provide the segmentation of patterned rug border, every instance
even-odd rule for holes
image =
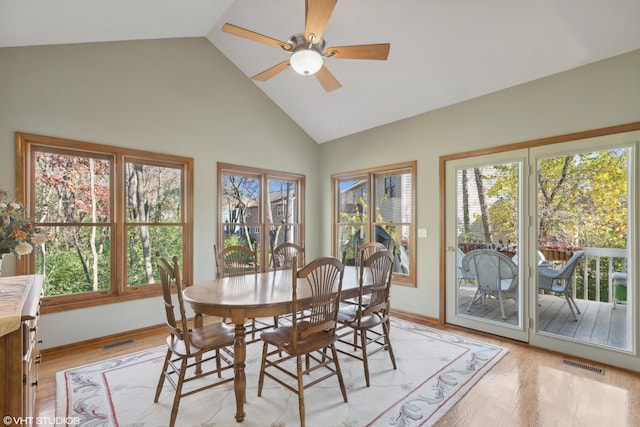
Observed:
[[[433,425],[450,409],[509,352],[506,348],[454,334],[430,327],[399,319],[391,319],[396,326],[403,324],[403,329],[418,333],[428,333],[435,334],[437,338],[450,344],[458,344],[464,347],[471,347],[464,353],[471,357],[465,360],[463,355],[451,361],[431,376],[422,382],[378,415],[365,427],[382,426],[400,426],[404,427]],[[429,405],[437,405],[432,410],[431,414],[423,417],[420,408]],[[486,354],[482,351],[476,352],[471,351],[473,347],[492,349],[497,351],[492,354]],[[461,385],[457,382],[461,376],[468,376]],[[458,384],[458,389],[450,390]]]
[[[505,348],[408,321],[393,318],[391,323],[407,332],[419,334],[429,340],[437,340],[464,349],[461,354],[451,360],[443,359],[444,364],[431,375],[418,383],[406,389],[404,394],[365,424],[357,424],[368,427],[395,426],[405,427],[424,426],[432,426],[472,388],[488,372],[509,352]],[[85,421],[78,425],[98,426],[119,425],[115,405],[110,390],[106,391],[109,409],[113,419],[96,418],[91,407],[76,404],[73,411],[69,406],[70,385],[74,380],[70,380],[71,373],[99,366],[100,371],[108,372],[164,357],[166,346],[160,346],[117,357],[83,365],[56,373],[56,418],[70,420],[75,414]],[[84,386],[77,381],[85,381],[80,375],[75,381],[75,392]],[[104,384],[108,383],[104,372],[99,375]],[[346,427],[353,427],[357,425],[342,423]],[[85,379],[92,383],[87,386],[96,386],[95,382]]]

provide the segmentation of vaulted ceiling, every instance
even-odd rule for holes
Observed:
[[[640,1],[636,0],[482,0],[338,0],[323,35],[328,47],[390,42],[390,53],[387,61],[325,58],[324,64],[343,87],[327,93],[314,76],[301,76],[288,67],[267,81],[254,83],[318,143],[325,142],[621,54],[640,49]],[[284,42],[305,29],[305,0],[3,0],[0,4],[0,47],[6,47],[184,37],[205,37],[249,78],[288,58],[290,54],[284,50],[222,32],[222,25],[227,22]]]

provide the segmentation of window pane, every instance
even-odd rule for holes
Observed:
[[[233,175],[223,175],[222,189],[223,193],[222,198],[223,222],[233,224],[256,224],[260,222],[259,211],[260,189],[260,180],[249,176]]]
[[[367,221],[368,209],[368,186],[366,178],[357,180],[338,180],[339,200],[339,214],[338,223],[364,223]]]
[[[260,252],[260,236],[261,228],[254,226],[248,226],[240,224],[228,225],[224,227],[224,247],[233,246],[242,246],[253,250],[257,244]],[[269,248],[266,249],[268,252]]]
[[[18,264],[17,274],[45,274],[45,295],[54,297],[43,300],[43,307],[57,307],[61,310],[110,303],[128,294],[140,298],[158,295],[160,288],[153,276],[156,249],[160,249],[166,257],[190,255],[184,248],[192,246],[191,207],[192,194],[191,181],[183,178],[192,176],[193,159],[99,144],[17,133],[20,148],[15,161],[25,165],[21,199],[34,204],[28,206],[37,226],[47,233],[47,242],[35,246],[36,256]],[[192,281],[192,259],[181,259],[186,280]],[[132,290],[122,282],[132,285],[157,283],[153,286]],[[115,191],[115,184],[122,191]]]
[[[45,275],[45,296],[65,295],[111,289],[111,277],[110,170],[111,162],[102,156],[90,157],[74,152],[63,153],[56,149],[49,151],[34,151],[34,182],[36,218],[40,224],[58,224],[54,226],[40,226],[41,230],[47,234],[48,240],[38,251],[36,259],[36,271]],[[64,224],[103,224],[98,226],[68,226]]]
[[[293,224],[298,222],[297,200],[298,199],[296,182],[269,180],[268,183],[269,193],[267,194],[266,219],[266,223],[280,223]]]
[[[394,273],[408,275],[410,274],[410,255],[412,248],[410,225],[393,225],[387,224],[385,225],[376,225],[376,241],[388,245],[389,250],[396,249],[394,264]]]
[[[270,270],[270,252],[275,245],[285,242],[304,244],[303,210],[298,209],[304,205],[304,176],[239,166],[227,165],[218,163],[220,208],[219,219],[218,247],[223,246],[238,245],[252,249],[257,249],[259,261],[259,271],[266,271]]]
[[[110,164],[108,160],[52,152],[36,151],[34,155],[34,170],[36,205],[35,209],[38,222],[45,223],[101,223],[110,221]]]
[[[334,234],[335,254],[340,256],[342,251],[346,251],[348,263],[353,263],[355,248],[366,243],[373,242],[381,243],[390,248],[397,247],[394,280],[398,283],[415,284],[415,252],[410,251],[414,237],[414,194],[413,175],[416,163],[412,162],[350,173],[344,173],[332,176],[332,184],[334,191],[333,208],[335,213]]]
[[[182,196],[181,192],[182,180],[181,169],[148,165],[137,163],[126,163],[127,217],[127,222],[150,223],[160,223],[181,222],[181,208]]]
[[[338,228],[338,258],[342,257],[342,252],[346,251],[346,263],[349,265],[354,265],[356,245],[361,245],[367,241],[367,227],[364,225],[340,225]]]
[[[411,222],[412,208],[411,192],[412,188],[411,173],[399,173],[391,175],[376,176],[376,221],[401,223],[402,222]]]
[[[173,256],[177,256],[182,267],[182,256],[183,238],[181,226],[144,226],[134,226],[128,227],[127,268],[127,286],[133,286],[154,283],[159,283],[159,276],[156,267],[156,250],[170,262]]]
[[[269,227],[269,240],[270,244],[268,250],[270,250],[280,244],[286,242],[300,244],[299,237],[298,226],[293,225],[275,224],[271,224]]]
[[[43,232],[47,233],[50,239],[46,244],[46,250],[39,254],[36,266],[39,273],[45,274],[45,296],[63,295],[109,289],[111,284],[110,260],[111,256],[111,235],[109,226],[57,226],[55,227],[41,227]]]
[[[488,248],[497,249],[513,256],[519,241],[518,231],[519,205],[519,198],[518,194],[520,167],[520,163],[504,163],[459,170],[457,172],[458,204],[458,215],[459,247],[464,254],[473,249]]]

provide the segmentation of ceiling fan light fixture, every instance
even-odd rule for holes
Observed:
[[[305,75],[312,75],[319,71],[323,64],[322,56],[319,51],[313,48],[300,48],[293,52],[290,61],[291,66],[298,74]]]

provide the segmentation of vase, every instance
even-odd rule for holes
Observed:
[[[0,277],[2,277],[2,270],[3,260],[11,253],[4,252],[0,252]]]

